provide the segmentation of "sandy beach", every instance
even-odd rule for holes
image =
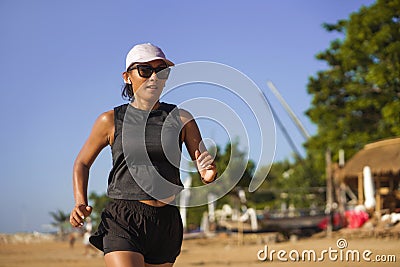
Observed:
[[[275,242],[268,241],[268,234],[248,234],[244,236],[241,245],[236,234],[228,235],[220,234],[211,238],[189,239],[184,241],[181,254],[174,265],[178,267],[191,266],[207,266],[211,267],[222,266],[238,267],[247,266],[356,266],[399,266],[400,258],[400,248],[398,239],[354,238],[347,240],[340,240],[348,246],[339,250],[337,241],[341,237],[335,236],[331,238],[321,237],[314,237],[295,241]],[[20,267],[24,266],[37,267],[57,266],[64,267],[98,267],[105,266],[102,254],[93,252],[89,255],[84,255],[84,248],[81,239],[77,239],[74,247],[70,249],[68,241],[47,241],[23,243],[24,242],[4,243],[0,244],[0,267]],[[268,255],[266,260],[262,261],[266,251]],[[310,253],[315,250],[315,258]],[[357,253],[361,258],[357,260]],[[327,253],[322,253],[325,249]]]

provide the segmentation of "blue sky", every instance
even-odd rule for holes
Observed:
[[[0,135],[3,145],[0,173],[1,184],[0,191],[1,209],[0,232],[44,230],[43,225],[50,222],[49,211],[60,209],[69,212],[74,203],[73,199],[71,177],[73,161],[89,132],[96,117],[101,113],[125,102],[120,96],[125,55],[135,43],[151,42],[162,47],[168,57],[176,63],[195,61],[211,61],[226,64],[244,73],[264,90],[300,150],[304,140],[267,86],[265,81],[272,80],[289,104],[311,134],[317,130],[303,113],[310,107],[311,98],[306,91],[307,79],[326,66],[316,60],[315,55],[326,48],[338,35],[326,32],[320,25],[325,22],[333,23],[348,16],[362,6],[373,4],[372,0],[349,1],[325,0],[292,1],[286,0],[246,1],[91,1],[57,1],[1,0],[0,5],[0,86],[2,93],[0,109],[3,125]],[[111,162],[110,149],[105,149],[93,165],[89,185],[89,191],[105,192]],[[290,158],[293,152],[278,129],[276,159]],[[213,130],[205,126],[201,131],[204,136],[213,136]],[[219,94],[210,91],[211,97],[218,98]]]

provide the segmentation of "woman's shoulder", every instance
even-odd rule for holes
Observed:
[[[186,109],[179,108],[178,111],[179,111],[179,115],[183,123],[185,123],[190,121],[194,119],[192,115],[189,111],[185,110]]]
[[[96,121],[96,124],[107,127],[108,126],[113,126],[114,124],[114,110],[109,110],[104,112],[99,115]]]
[[[100,117],[103,117],[108,119],[112,117],[113,117],[114,113],[114,109],[110,110],[108,110],[100,114]]]

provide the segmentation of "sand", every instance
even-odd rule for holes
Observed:
[[[347,241],[347,247],[342,250],[338,249],[337,244],[338,237],[332,238],[314,237],[295,241],[271,242],[267,235],[257,235],[253,234],[245,235],[243,239],[243,244],[239,244],[238,235],[218,235],[212,238],[207,238],[184,240],[182,252],[174,266],[178,267],[191,266],[206,266],[210,267],[223,266],[235,267],[252,266],[357,266],[399,266],[400,258],[400,239],[353,238]],[[20,242],[12,244],[0,244],[0,267],[20,267],[24,266],[37,267],[55,266],[66,267],[100,267],[105,266],[101,253],[92,252],[88,255],[84,255],[84,246],[79,238],[71,249],[67,241],[46,241],[25,244]],[[269,252],[282,250],[282,258],[287,258],[287,263],[277,259],[277,253],[272,254],[273,260],[260,261],[257,255],[258,251],[264,250],[266,245]],[[290,252],[293,259],[296,255],[296,251],[301,254],[304,250],[316,250],[317,260],[307,260],[308,254],[304,254],[306,259],[295,262],[288,257]],[[332,261],[326,252],[325,259],[318,261],[322,250],[329,250],[330,246],[334,250],[343,251],[343,260],[338,259],[334,262],[335,255],[339,257],[339,253],[331,252]],[[391,262],[373,262],[376,255],[385,256],[392,255]],[[359,251],[361,256],[360,262],[353,258],[350,251]],[[362,259],[362,253],[367,250],[371,250],[371,254],[366,253],[371,262]],[[349,261],[345,260],[345,253],[349,253]],[[260,257],[264,257],[265,253],[260,253]]]

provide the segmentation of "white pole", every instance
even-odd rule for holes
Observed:
[[[184,179],[183,184],[185,189],[181,192],[180,197],[180,212],[184,229],[187,229],[187,218],[186,207],[188,204],[190,196],[190,192],[189,189],[191,185],[192,181],[191,175],[185,178],[187,179]]]
[[[287,103],[281,95],[278,90],[275,86],[271,81],[267,81],[267,84],[271,90],[280,102],[287,112],[291,118],[292,120],[300,131],[304,138],[307,140],[310,138],[310,134],[307,132],[305,128],[295,114]]]
[[[373,180],[370,167],[369,166],[365,166],[363,169],[364,187],[364,193],[365,199],[364,206],[368,209],[374,208],[376,204],[374,196],[374,189]]]
[[[212,193],[209,193],[208,196],[208,208],[209,222],[213,223],[214,221],[215,223],[215,217],[216,195]]]

